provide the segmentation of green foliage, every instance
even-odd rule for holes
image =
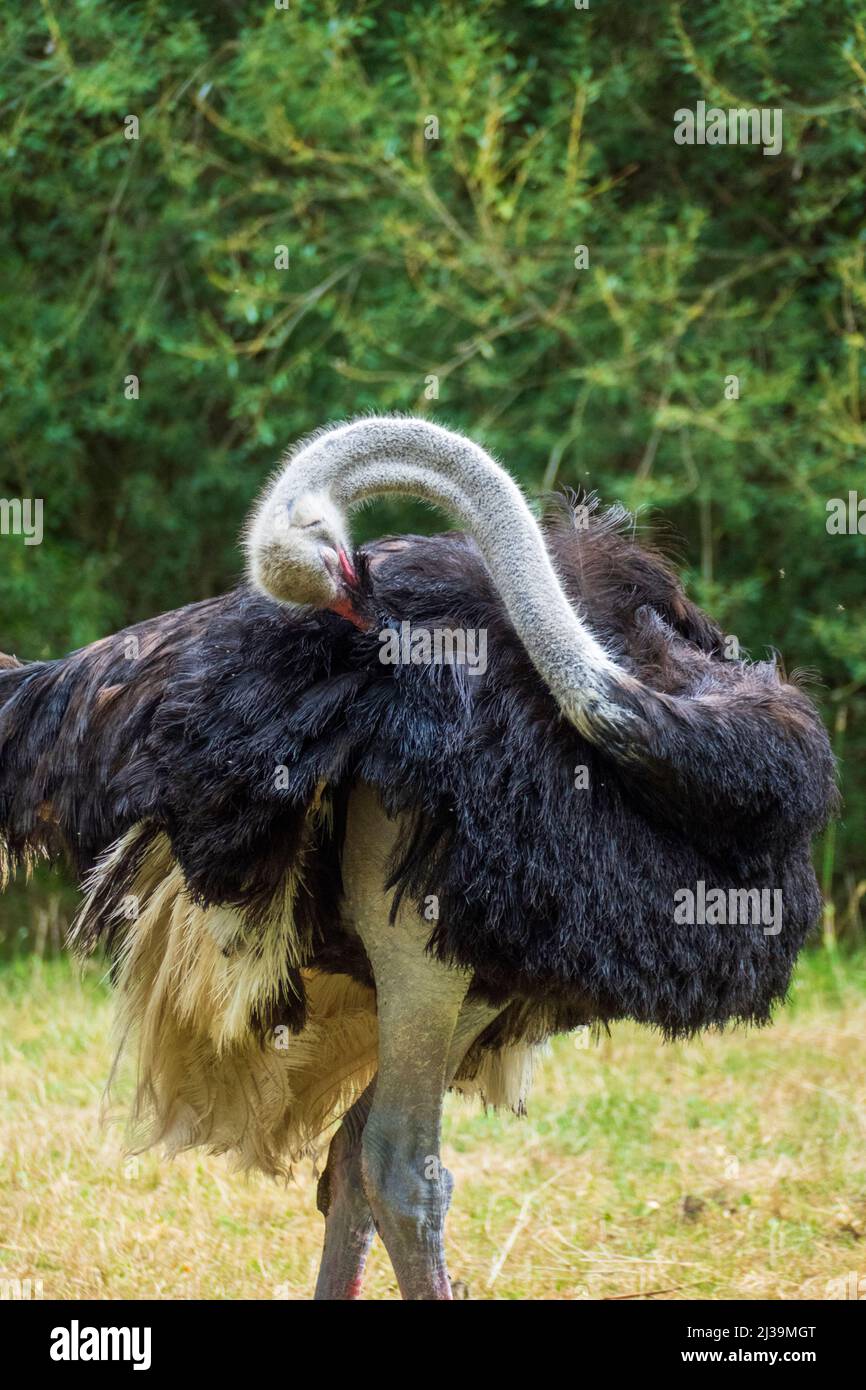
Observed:
[[[863,877],[865,619],[862,608],[865,537],[827,534],[826,502],[864,485],[863,363],[866,352],[866,247],[862,197],[866,129],[866,0],[615,4],[457,0],[439,5],[291,0],[288,7],[154,0],[133,7],[116,0],[43,0],[41,7],[7,8],[0,68],[2,241],[2,495],[45,499],[45,543],[0,536],[0,647],[37,658],[90,640],[127,621],[220,590],[238,575],[236,539],[246,507],[281,450],[313,427],[366,410],[429,411],[490,445],[531,489],[582,484],[667,522],[695,594],[754,655],[777,646],[791,665],[820,671],[829,722],[846,734],[846,815],[823,865],[844,916]],[[784,150],[774,158],[751,146],[676,145],[672,113],[696,104],[783,108]],[[362,518],[367,531],[432,525],[422,512],[394,503]],[[127,375],[140,378],[140,399],[124,398]],[[126,116],[139,117],[139,139],[123,138]],[[725,399],[725,378],[739,377],[739,399]],[[588,246],[589,267],[575,269],[575,246]],[[275,269],[277,246],[289,248],[289,269]],[[439,400],[425,398],[429,377],[439,378]]]

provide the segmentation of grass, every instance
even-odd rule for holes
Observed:
[[[445,1157],[458,1182],[448,1228],[451,1271],[475,1299],[713,1298],[795,1299],[827,1296],[831,1282],[866,1275],[866,1079],[862,1059],[866,1022],[866,957],[819,950],[804,959],[790,1003],[772,1028],[670,1045],[633,1026],[619,1026],[597,1046],[578,1036],[559,1039],[533,1093],[528,1120],[483,1113],[454,1098],[448,1102]],[[96,970],[79,979],[66,961],[29,958],[0,968],[0,1154],[0,1278],[41,1280],[45,1298],[308,1298],[314,1282],[321,1231],[312,1175],[304,1171],[290,1187],[231,1174],[224,1160],[191,1153],[169,1163],[156,1154],[126,1159],[118,1127],[99,1127],[101,1095],[109,1064],[110,997]],[[364,1292],[368,1298],[395,1298],[396,1288],[387,1258],[375,1248]]]

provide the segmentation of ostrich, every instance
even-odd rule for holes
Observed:
[[[254,509],[246,531],[247,581],[230,593],[146,621],[57,661],[22,664],[8,657],[0,674],[0,866],[5,877],[40,856],[67,855],[83,880],[84,900],[71,933],[76,949],[109,948],[118,1004],[118,1043],[137,1063],[131,1142],[230,1153],[239,1166],[279,1175],[332,1134],[317,1193],[326,1228],[316,1298],[357,1298],[373,1233],[382,1237],[404,1299],[450,1299],[443,1231],[453,1183],[439,1156],[443,1097],[450,1087],[522,1111],[538,1051],[555,1032],[629,1017],[674,1037],[737,1020],[766,1023],[820,908],[809,844],[834,807],[834,765],[824,729],[809,698],[770,663],[725,660],[721,630],[688,600],[668,564],[637,544],[621,510],[580,516],[563,500],[538,524],[513,478],[474,442],[423,419],[366,418],[313,435],[284,462]],[[443,509],[464,532],[391,538],[353,549],[346,520],[354,507],[385,493],[409,494]],[[408,625],[410,630],[483,629],[490,653],[486,671],[430,661],[384,664],[382,639]],[[752,906],[780,894],[781,920],[719,915],[718,902]],[[675,912],[677,896],[699,887],[718,908],[685,923]]]

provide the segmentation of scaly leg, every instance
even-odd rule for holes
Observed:
[[[372,1212],[363,1185],[361,1163],[363,1130],[371,1107],[376,1084],[375,1079],[347,1112],[330,1145],[326,1166],[318,1184],[317,1203],[325,1218],[325,1240],[315,1293],[316,1300],[351,1300],[360,1297],[364,1267],[375,1230]],[[451,1083],[471,1045],[500,1011],[500,1007],[473,1000],[461,1008],[448,1057],[447,1084]]]
[[[327,1162],[317,1187],[317,1206],[325,1218],[325,1236],[315,1293],[315,1300],[353,1300],[360,1297],[364,1266],[376,1230],[361,1178],[361,1139],[375,1088],[374,1079],[346,1113],[330,1144]]]
[[[386,920],[358,923],[376,981],[379,1036],[379,1067],[374,1095],[362,1140],[362,1178],[376,1226],[387,1249],[404,1299],[450,1300],[451,1292],[445,1266],[444,1222],[451,1195],[451,1179],[439,1159],[442,1102],[446,1086],[447,1059],[470,978],[426,956],[421,925],[403,915],[392,927]]]
[[[469,973],[448,967],[426,953],[429,925],[405,902],[393,923],[389,922],[390,896],[384,888],[399,826],[386,815],[374,790],[360,783],[350,797],[343,854],[343,876],[346,912],[365,948],[376,984],[380,1063],[361,1139],[361,1178],[376,1227],[388,1251],[404,1299],[451,1299],[445,1264],[443,1235],[452,1182],[439,1157],[442,1103],[449,1076],[449,1060],[459,1017],[470,983]],[[344,1159],[349,1157],[363,1106],[350,1125],[347,1143],[339,1148],[322,1198],[333,1217],[334,1232],[320,1286],[350,1294],[357,1289],[369,1238],[356,1192],[347,1205],[329,1203],[330,1189]],[[339,1255],[339,1235],[350,1248]]]

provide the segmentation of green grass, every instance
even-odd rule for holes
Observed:
[[[866,1274],[866,1077],[862,1063],[866,1018],[866,955],[810,954],[800,967],[791,1001],[771,1029],[708,1036],[688,1044],[669,1045],[633,1026],[618,1026],[599,1045],[581,1049],[574,1038],[558,1039],[535,1087],[527,1120],[482,1112],[455,1098],[448,1103],[445,1158],[458,1180],[449,1225],[450,1270],[474,1298],[824,1298],[832,1281]],[[128,1160],[117,1125],[100,1126],[101,1097],[110,1059],[111,998],[96,969],[79,978],[66,962],[27,958],[0,969],[0,1148],[0,1278],[41,1279],[45,1298],[244,1298],[307,1297],[312,1289],[322,1228],[309,1171],[290,1186],[231,1175],[225,1161],[192,1153],[169,1163],[154,1153]],[[372,1256],[365,1296],[396,1298],[394,1279],[382,1250]]]

